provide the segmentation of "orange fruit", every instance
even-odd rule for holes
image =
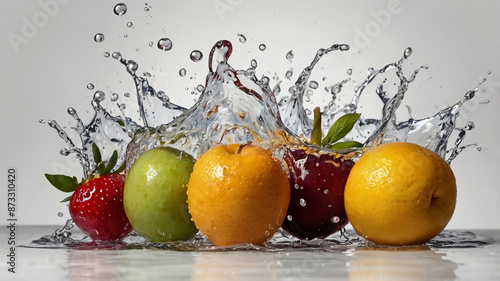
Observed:
[[[412,143],[386,143],[372,149],[362,156],[352,169],[347,182],[344,195],[347,216],[355,231],[361,236],[377,244],[392,245],[412,245],[424,243],[436,236],[446,227],[454,212],[456,200],[456,183],[454,175],[448,163],[436,153],[428,149]]]
[[[202,155],[195,164],[188,185],[188,207],[195,224],[204,235],[217,246],[226,246],[244,243],[252,243],[260,246],[279,229],[286,215],[290,199],[290,190],[286,173],[280,163],[274,158],[269,150],[256,145],[229,144],[215,146]]]

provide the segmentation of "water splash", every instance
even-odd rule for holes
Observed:
[[[127,159],[130,164],[143,152],[154,147],[167,145],[177,148],[190,154],[196,158],[215,144],[224,143],[244,143],[250,141],[258,141],[279,142],[290,141],[287,137],[286,129],[281,123],[277,106],[274,96],[268,85],[245,71],[236,71],[227,63],[232,51],[232,44],[228,41],[223,40],[216,43],[211,51],[209,59],[209,71],[203,91],[199,99],[193,107],[183,113],[170,123],[140,131],[129,146]]]
[[[318,50],[312,62],[302,71],[294,85],[290,90],[291,96],[286,102],[282,100],[280,109],[284,124],[289,129],[296,134],[306,137],[306,138],[310,136],[312,129],[312,121],[306,114],[304,106],[304,97],[309,79],[315,66],[324,55],[336,50],[345,51],[349,50],[349,46],[345,44],[335,44],[325,49],[322,48]],[[293,72],[290,69],[285,76],[286,78],[290,78]]]
[[[119,154],[118,163],[122,163],[125,158],[125,151],[132,134],[138,126],[128,118],[123,119],[118,117],[111,116],[100,104],[100,95],[96,95],[91,103],[95,113],[89,124],[85,125],[78,115],[74,108],[68,108],[68,114],[72,116],[76,122],[76,126],[73,128],[80,138],[81,142],[81,146],[77,146],[60,125],[54,120],[49,120],[48,125],[56,130],[59,136],[64,140],[68,147],[61,149],[60,154],[64,156],[74,154],[81,164],[83,173],[83,178],[87,178],[92,174],[96,174],[97,168],[92,153],[92,144],[95,143],[100,149],[102,153],[103,159],[109,159],[115,149]]]
[[[366,79],[354,89],[355,93],[350,103],[340,106],[336,104],[336,96],[342,90],[342,86],[351,79],[346,79],[328,88],[332,95],[331,100],[322,112],[322,130],[326,133],[333,122],[342,115],[356,112],[360,100],[363,93],[376,77],[387,74],[391,70],[395,70],[395,74],[400,82],[396,92],[392,95],[384,89],[384,83],[377,86],[375,92],[383,104],[381,119],[361,117],[356,127],[346,140],[357,140],[365,143],[365,147],[386,142],[412,142],[428,148],[436,152],[450,163],[465,147],[459,147],[467,131],[474,128],[474,124],[470,122],[463,128],[457,127],[456,120],[464,103],[473,98],[479,87],[467,92],[463,99],[451,106],[441,110],[432,116],[417,120],[411,118],[406,121],[398,122],[396,112],[402,102],[411,82],[415,80],[419,72],[428,68],[423,66],[413,71],[409,77],[405,76],[403,72],[403,62],[412,55],[412,48],[406,48],[402,58],[377,70],[370,68]],[[299,76],[294,86],[290,89],[291,97],[282,100],[280,110],[286,126],[296,134],[309,138],[312,130],[312,120],[308,116],[307,111],[304,107],[304,98],[306,94],[306,84],[311,88],[316,88],[317,81],[308,81],[315,66],[323,56],[333,50],[349,50],[348,45],[334,45],[328,49],[320,49],[311,63]],[[449,140],[455,130],[460,132],[452,148],[448,149]],[[347,75],[352,74],[352,69],[349,69]]]
[[[148,249],[203,252],[250,251],[268,252],[289,251],[306,251],[325,252],[344,253],[363,248],[387,248],[387,246],[378,246],[360,237],[353,230],[345,230],[322,239],[302,240],[293,237],[282,231],[269,238],[263,247],[248,243],[231,246],[216,246],[200,233],[186,241],[179,241],[168,243],[157,243],[149,242],[134,232],[121,241],[103,242],[98,243],[94,242],[87,237],[82,237],[78,239],[72,239],[70,230],[74,225],[70,219],[63,228],[57,230],[54,234],[45,236],[20,247],[31,248],[56,248],[86,250],[141,250]],[[434,250],[450,248],[477,248],[492,245],[496,241],[488,237],[481,236],[469,231],[452,231],[446,230],[424,245]]]
[[[291,95],[276,103],[280,80],[271,91],[269,77],[256,78],[257,61],[251,63],[251,70],[236,70],[228,63],[233,47],[229,41],[222,40],[216,43],[210,52],[205,86],[199,85],[195,88],[202,93],[194,106],[187,109],[172,103],[165,92],[155,90],[146,78],[137,75],[138,65],[134,60],[126,60],[118,51],[110,55],[122,64],[134,81],[140,122],[136,122],[125,116],[113,116],[101,106],[101,102],[107,98],[104,92],[97,90],[91,103],[95,113],[91,122],[86,126],[72,107],[67,112],[77,121],[74,129],[80,137],[82,144],[79,148],[54,120],[47,122],[69,146],[61,150],[62,155],[74,154],[82,165],[85,178],[96,170],[91,154],[91,143],[96,143],[103,152],[103,160],[115,149],[119,152],[118,166],[122,161],[127,161],[128,167],[146,150],[159,146],[171,146],[186,152],[197,158],[212,146],[221,143],[244,143],[250,141],[263,142],[273,147],[300,145],[307,146],[306,140],[310,137],[312,122],[304,105],[304,100],[311,95],[310,91],[319,88],[318,82],[310,79],[313,69],[323,56],[333,51],[348,51],[349,45],[337,44],[318,50],[310,65],[303,70],[289,91]],[[479,87],[466,93],[463,99],[427,118],[397,122],[396,113],[410,85],[414,81],[422,67],[405,76],[402,69],[403,63],[411,56],[412,50],[407,48],[401,59],[378,69],[370,69],[367,78],[354,89],[354,95],[350,102],[344,105],[338,105],[337,95],[352,78],[345,79],[327,88],[331,96],[330,102],[323,108],[324,132],[340,115],[356,112],[363,93],[376,77],[390,74],[392,69],[400,82],[395,93],[388,92],[384,87],[384,83],[376,86],[375,93],[383,104],[381,119],[362,117],[349,138],[363,140],[367,146],[392,141],[406,141],[418,143],[437,152],[444,158],[448,154],[449,163],[466,147],[461,144],[467,132],[475,127],[471,121],[462,128],[457,127],[456,120],[464,103],[473,98]],[[447,147],[451,134],[457,131],[459,136],[451,149]],[[277,239],[270,243],[292,247],[297,244]],[[68,228],[54,236],[61,237],[72,228]],[[291,68],[284,76],[290,80],[293,72]],[[256,247],[247,245],[235,248],[246,249]],[[321,153],[335,153],[324,149]],[[316,243],[324,246],[324,240]],[[202,59],[201,51],[196,57]],[[193,248],[181,243],[182,247]],[[346,74],[353,74],[350,68]],[[111,102],[116,97],[112,93]]]

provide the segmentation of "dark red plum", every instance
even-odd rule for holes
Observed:
[[[289,179],[291,191],[291,201],[288,209],[287,216],[282,226],[282,228],[297,238],[304,239],[324,238],[344,228],[348,221],[344,206],[344,190],[350,172],[354,164],[354,161],[333,155],[325,154],[308,153],[308,151],[301,149],[288,149],[284,158],[289,168]]]

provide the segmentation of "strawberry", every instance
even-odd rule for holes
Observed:
[[[94,142],[93,147],[94,160],[97,168],[97,175],[91,174],[88,178],[78,182],[76,177],[71,177],[63,175],[56,175],[44,174],[51,184],[63,192],[75,192],[71,195],[60,202],[65,202],[69,201],[69,212],[74,223],[88,236],[95,241],[107,241],[118,240],[126,236],[132,231],[132,227],[125,213],[123,202],[124,176],[119,173],[124,170],[124,165],[115,171],[112,170],[116,164],[118,155],[115,150],[107,164],[101,160],[101,155],[98,149]]]
[[[324,238],[342,229],[348,222],[344,206],[344,191],[346,182],[354,163],[351,159],[347,159],[339,154],[326,154],[314,153],[314,145],[311,149],[288,149],[283,157],[289,169],[289,180],[291,191],[291,199],[287,213],[287,217],[283,223],[282,228],[294,236],[303,239]],[[316,107],[313,131],[311,135],[311,142],[317,146],[330,148],[334,150],[363,146],[363,144],[353,141],[335,143],[350,132],[360,115],[355,113],[342,116],[331,127],[326,137],[322,140],[320,110]]]

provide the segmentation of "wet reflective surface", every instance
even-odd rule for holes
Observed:
[[[377,247],[368,244],[364,247],[348,248],[342,251],[319,251],[313,248],[287,248],[274,251],[258,251],[254,250],[234,251],[188,251],[166,250],[155,247],[138,249],[128,248],[120,250],[61,248],[57,249],[16,247],[16,274],[8,272],[7,256],[8,248],[8,228],[2,227],[0,234],[1,253],[4,260],[0,264],[0,280],[43,280],[82,280],[266,280],[496,280],[500,279],[500,230],[487,230],[459,231],[462,240],[457,242],[453,231],[446,231],[446,236],[440,238],[440,243],[431,243],[427,245],[403,248]],[[18,226],[16,234],[17,245],[29,245],[32,240],[37,239],[43,234],[50,233],[57,227],[51,226]]]

